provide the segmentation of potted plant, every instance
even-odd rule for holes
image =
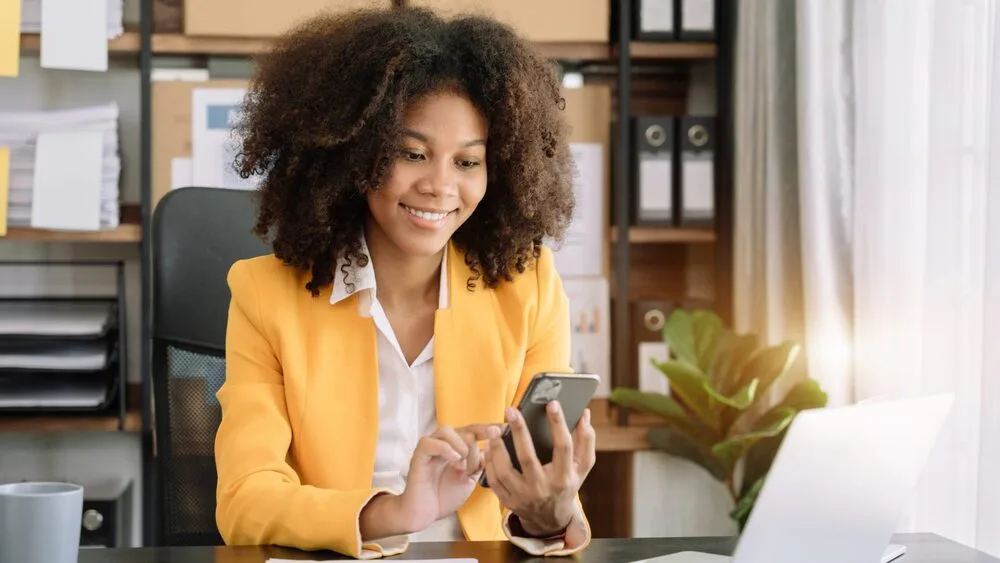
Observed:
[[[735,506],[730,514],[742,531],[786,429],[799,411],[826,406],[827,396],[816,382],[808,378],[790,382],[790,374],[801,347],[790,340],[771,346],[760,346],[757,335],[736,333],[725,328],[717,315],[707,310],[688,311],[676,309],[663,327],[663,337],[670,350],[670,358],[665,362],[652,361],[669,381],[670,394],[648,393],[629,388],[615,388],[610,399],[618,405],[658,416],[663,425],[649,429],[647,440],[654,449],[687,459],[703,468],[726,487]]]

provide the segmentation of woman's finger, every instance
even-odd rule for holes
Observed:
[[[517,457],[522,473],[527,480],[536,482],[544,477],[542,468],[536,454],[532,438],[523,415],[514,408],[507,408],[507,419],[510,426]]]
[[[573,440],[565,421],[564,414],[558,401],[550,401],[547,406],[547,413],[552,432],[553,444],[553,452],[552,467],[563,483],[572,473],[572,466],[574,462],[573,453]]]
[[[491,487],[494,486],[494,479],[505,488],[508,493],[515,496],[519,494],[521,478],[513,467],[510,456],[507,450],[502,437],[490,440],[489,450],[494,476],[490,477],[490,481]]]
[[[419,440],[412,457],[413,461],[424,463],[430,462],[432,459],[439,458],[448,461],[456,461],[462,459],[462,456],[448,443],[440,439],[428,436]]]
[[[577,424],[573,433],[573,449],[577,464],[581,473],[581,478],[585,477],[593,467],[596,461],[596,433],[591,423],[590,409],[588,407],[584,412]]]
[[[484,452],[484,463],[487,481],[490,487],[494,492],[502,505],[511,508],[511,504],[513,500],[510,493],[506,488],[504,484],[498,476],[496,467],[495,458],[491,445],[492,441],[487,446]]]
[[[474,424],[461,427],[455,430],[459,433],[458,434],[468,441],[467,436],[471,436],[475,442],[489,439],[494,429],[500,429],[500,426],[496,424]]]
[[[434,432],[433,437],[443,441],[448,444],[463,458],[467,456],[469,452],[469,446],[466,441],[462,438],[456,430],[449,426],[441,426]]]

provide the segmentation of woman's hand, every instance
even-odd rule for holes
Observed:
[[[471,425],[455,429],[445,426],[438,429],[435,433],[420,440],[411,458],[405,489],[399,499],[401,515],[408,520],[405,528],[415,532],[425,529],[439,519],[453,514],[470,496],[483,469],[483,457],[476,442],[489,438],[491,425]]]
[[[576,512],[575,496],[596,461],[596,434],[590,423],[590,410],[586,409],[571,436],[559,403],[553,400],[546,406],[553,439],[553,457],[551,462],[543,466],[538,460],[530,434],[522,416],[515,408],[508,409],[507,418],[511,429],[521,473],[515,470],[501,438],[494,437],[487,448],[485,456],[485,469],[489,483],[501,502],[517,516],[524,532],[535,537],[547,537],[565,533]]]

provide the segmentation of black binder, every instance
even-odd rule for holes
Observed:
[[[633,119],[633,135],[635,150],[633,154],[633,188],[632,192],[633,210],[633,223],[638,225],[663,226],[674,225],[676,160],[675,153],[675,118],[671,116],[644,116]]]
[[[714,222],[715,178],[714,163],[716,141],[715,126],[715,118],[707,117],[685,116],[680,119],[680,163],[679,167],[680,201],[680,224],[685,227],[710,227]]]

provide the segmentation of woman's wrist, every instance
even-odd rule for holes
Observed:
[[[407,513],[404,509],[402,496],[389,493],[380,493],[371,499],[363,509],[359,519],[359,525],[363,541],[367,541],[394,536],[414,533],[418,531],[410,520]]]
[[[554,517],[550,518],[536,520],[526,519],[517,515],[513,515],[511,525],[512,533],[516,536],[544,539],[560,537],[564,535],[572,520],[572,516],[563,522],[558,518]]]

